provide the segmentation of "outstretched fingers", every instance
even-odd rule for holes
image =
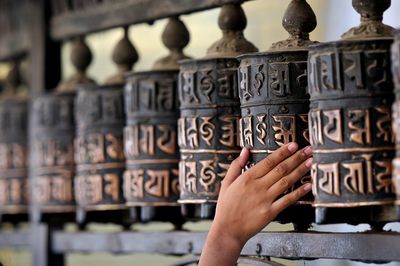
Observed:
[[[310,170],[312,163],[312,158],[308,158],[305,162],[302,163],[297,167],[289,174],[283,177],[269,188],[267,192],[269,198],[270,198],[274,200],[280,196],[284,193],[291,187]]]
[[[308,146],[298,151],[294,154],[288,158],[281,162],[269,172],[264,175],[261,179],[263,183],[263,186],[267,189],[271,187],[275,184],[280,182],[282,183],[286,181],[285,178],[288,175],[293,171],[306,160],[312,156],[312,149]]]
[[[292,205],[301,198],[306,195],[310,191],[312,187],[311,183],[307,183],[293,191],[275,201],[271,206],[270,210],[273,217],[275,217],[281,212],[288,207]]]
[[[265,175],[273,169],[280,163],[286,159],[294,153],[298,148],[298,147],[297,143],[292,142],[285,145],[281,147],[265,158],[250,169],[246,172],[246,175],[250,176],[256,179],[259,178],[263,177]]]
[[[249,151],[247,148],[243,148],[240,154],[231,164],[222,182],[222,185],[220,193],[223,193],[224,190],[238,178],[241,174],[243,169],[248,161],[249,157]]]

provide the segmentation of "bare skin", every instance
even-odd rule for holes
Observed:
[[[250,169],[242,174],[242,170],[248,161],[249,152],[245,147],[238,158],[233,161],[223,181],[217,205],[216,215],[208,235],[200,260],[199,266],[228,266],[235,265],[242,249],[246,242],[271,222],[279,213],[305,195],[311,190],[311,184],[306,184],[282,197],[280,196],[311,169],[312,161],[312,151],[310,147],[299,150],[297,143],[290,143],[283,146]]]

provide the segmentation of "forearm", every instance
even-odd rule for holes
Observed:
[[[225,233],[223,229],[220,229],[215,226],[213,226],[209,232],[207,239],[202,252],[199,265],[202,266],[229,266],[236,265],[237,260],[240,254],[243,244],[239,241],[233,238],[229,235]]]

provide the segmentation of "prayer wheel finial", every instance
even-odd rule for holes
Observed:
[[[113,62],[117,65],[118,70],[116,74],[107,79],[105,83],[108,85],[117,85],[125,83],[125,76],[124,78],[125,73],[131,70],[134,64],[138,61],[139,57],[137,51],[132,43],[129,38],[128,32],[128,28],[124,28],[124,34],[122,38],[116,45],[114,49],[112,54],[112,58]]]
[[[292,0],[288,6],[285,12],[284,16],[282,20],[282,24],[285,29],[289,34],[288,39],[280,41],[275,43],[271,46],[270,50],[285,50],[292,49],[307,48],[311,44],[316,42],[311,41],[308,34],[316,28],[317,24],[316,16],[311,7],[305,0]]]
[[[394,28],[383,23],[383,13],[389,8],[391,4],[391,0],[353,0],[352,4],[354,8],[361,16],[361,22],[359,26],[351,28],[351,29],[342,35],[342,39],[363,39],[370,38],[389,37],[393,36]]]
[[[70,57],[71,62],[76,69],[76,73],[71,76],[70,78],[65,81],[61,82],[58,86],[56,90],[58,92],[62,92],[75,91],[78,84],[96,83],[94,80],[87,76],[86,71],[92,60],[92,54],[90,49],[86,43],[84,37],[80,36],[73,40],[72,45]]]
[[[227,4],[222,6],[218,19],[218,24],[223,34],[222,38],[213,44],[208,48],[206,58],[231,57],[235,57],[241,54],[248,53],[257,52],[258,50],[254,45],[245,38],[243,32],[247,24],[247,20],[244,12],[240,5],[234,4]]]
[[[178,60],[186,59],[191,58],[183,53],[183,49],[186,47],[190,40],[190,34],[184,23],[177,17],[171,17],[164,30],[162,34],[162,41],[165,46],[170,50],[168,55],[157,60],[154,64],[152,70],[179,70]]]

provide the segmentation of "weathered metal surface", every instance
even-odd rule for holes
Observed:
[[[392,55],[391,59],[392,65],[392,71],[395,90],[394,89],[396,99],[392,107],[393,117],[392,124],[395,137],[396,157],[393,161],[393,169],[392,173],[393,175],[392,180],[395,186],[395,189],[397,196],[396,206],[400,206],[400,33],[398,30],[395,35],[395,40],[391,47]],[[400,211],[400,209],[397,210]]]
[[[122,194],[122,176],[125,169],[125,158],[123,148],[123,128],[125,124],[125,117],[123,95],[123,87],[119,85],[106,85],[102,86],[92,85],[85,85],[79,87],[77,94],[76,101],[75,115],[77,126],[75,144],[75,152],[76,172],[74,189],[77,205],[87,211],[96,210],[121,209],[124,202]]]
[[[32,231],[24,229],[26,230],[16,231],[2,231],[0,234],[0,247],[3,248],[24,249],[29,249],[31,245],[31,232]]]
[[[378,40],[342,41],[323,44],[311,48],[309,60],[309,92],[311,96],[311,108],[309,116],[310,130],[310,137],[314,153],[314,163],[312,167],[313,189],[316,207],[359,207],[369,205],[388,205],[393,204],[395,196],[391,179],[391,161],[394,156],[394,146],[391,125],[391,116],[390,107],[394,99],[392,79],[390,68],[390,46],[393,39],[377,39]],[[393,220],[393,215],[383,215],[377,220],[370,220],[366,217],[360,216],[360,222],[375,222]],[[342,221],[346,223],[346,217],[342,216]]]
[[[288,39],[273,44],[270,50],[260,53],[248,54],[239,56],[240,66],[238,71],[239,81],[239,95],[241,103],[241,113],[242,117],[240,121],[241,146],[249,149],[251,154],[248,167],[250,167],[263,159],[278,148],[290,142],[297,142],[300,149],[309,145],[308,119],[309,103],[309,96],[307,92],[307,69],[308,47],[312,42],[309,38],[309,33],[315,28],[317,23],[313,11],[306,1],[292,1],[286,10],[283,21],[283,25],[290,34]],[[309,195],[298,201],[297,205],[306,205],[304,206],[294,206],[283,212],[276,220],[282,222],[293,222],[307,225],[313,221],[313,212],[311,205],[313,198]],[[308,173],[288,191],[291,191],[305,183],[310,182],[310,174]]]
[[[179,155],[177,140],[177,121],[179,117],[178,98],[177,93],[179,67],[177,61],[188,57],[182,51],[189,41],[189,33],[186,27],[179,18],[170,18],[162,35],[163,44],[169,49],[169,54],[157,60],[153,66],[153,70],[142,72],[134,72],[127,75],[127,83],[124,94],[127,119],[127,124],[124,130],[124,143],[127,169],[124,175],[124,195],[128,206],[141,206],[141,220],[163,220],[174,221],[175,224],[183,221],[177,201],[179,197],[178,169]]]
[[[222,38],[211,45],[205,58],[196,60],[184,60],[180,62],[179,87],[179,97],[181,114],[178,123],[178,143],[181,154],[181,159],[179,167],[179,180],[181,193],[179,202],[183,204],[183,211],[186,216],[196,218],[213,218],[216,203],[221,185],[221,181],[224,177],[230,164],[240,153],[239,123],[240,115],[240,103],[238,95],[237,72],[239,62],[235,57],[244,53],[256,52],[257,48],[245,39],[243,32],[247,22],[244,12],[239,5],[223,5],[218,20],[218,24],[223,33]]]
[[[20,98],[15,95],[15,97],[0,100],[0,214],[10,214],[25,213],[28,211],[29,194],[27,175],[28,175],[27,166],[27,129],[28,103],[27,98]]]
[[[125,90],[125,102],[127,121],[127,125],[124,130],[124,142],[126,158],[127,170],[124,174],[124,195],[128,205],[157,206],[177,206],[177,200],[179,196],[178,171],[179,154],[177,144],[177,121],[179,114],[177,95],[177,83],[178,71],[174,70],[168,71],[158,71],[139,72],[128,75]]]
[[[294,259],[310,259],[315,258],[361,260],[371,262],[400,261],[400,237],[399,233],[387,232],[376,233],[372,232],[362,233],[328,233],[310,232],[306,233],[286,232],[262,232],[250,239],[242,249],[241,256],[267,256]],[[95,233],[83,232],[79,233],[57,232],[53,235],[53,251],[62,253],[71,252],[95,252],[128,253],[153,253],[177,255],[192,254],[200,254],[206,238],[206,232],[131,232],[109,233]]]
[[[73,195],[73,181],[75,173],[74,150],[75,120],[74,122],[74,98],[76,94],[73,91],[68,93],[60,93],[46,94],[36,97],[31,104],[30,151],[30,176],[33,187],[33,198],[39,209],[43,212],[71,212],[75,210],[75,203]]]
[[[79,0],[75,1],[59,0],[52,1],[53,7],[53,12],[51,23],[51,36],[55,39],[65,39],[74,36],[82,35],[117,27],[146,22],[152,22],[158,19],[180,15],[213,8],[229,3],[240,3],[244,0],[204,0],[200,1],[194,0],[149,0],[145,1],[141,0],[125,0],[121,1]]]
[[[14,1],[10,0],[1,0],[0,3],[0,61],[19,57],[25,54],[29,51],[29,29],[28,25],[31,17],[29,13],[29,1],[25,0]]]

